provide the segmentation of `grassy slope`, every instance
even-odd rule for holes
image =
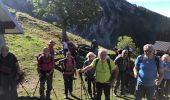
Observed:
[[[47,46],[48,41],[51,39],[55,40],[56,42],[56,44],[55,49],[58,50],[61,48],[61,43],[60,43],[58,38],[61,36],[61,29],[58,28],[50,24],[40,20],[38,20],[26,14],[18,12],[15,12],[16,17],[20,24],[24,29],[25,33],[20,35],[6,35],[7,44],[9,47],[11,52],[12,52],[16,55],[18,59],[22,70],[24,70],[25,73],[26,71],[26,77],[27,81],[24,84],[24,85],[28,92],[32,95],[33,92],[36,84],[38,80],[38,75],[36,72],[36,62],[37,64],[36,58],[35,56],[41,51],[43,47]],[[64,91],[63,88],[63,83],[62,74],[57,71],[55,71],[54,80],[53,85],[56,92],[59,100],[62,100]],[[73,34],[68,33],[69,38],[76,43],[80,43],[79,42],[90,44],[88,42],[81,38],[77,36],[71,35]],[[78,78],[76,81],[76,88],[74,84],[74,94],[76,94],[76,96],[80,97],[80,81]],[[19,96],[27,96],[25,91],[20,86],[18,90]],[[55,97],[52,91],[52,100],[56,100]],[[39,97],[38,88],[35,95],[35,96]],[[120,100],[122,99],[114,98],[114,100]]]

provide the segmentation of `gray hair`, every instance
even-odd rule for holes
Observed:
[[[154,46],[151,44],[147,44],[143,46],[143,51],[145,47],[146,48],[149,50],[154,50]]]

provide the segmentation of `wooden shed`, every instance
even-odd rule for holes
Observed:
[[[166,53],[170,54],[170,42],[161,41],[157,41],[154,43],[154,47],[157,52],[162,53]]]
[[[2,2],[1,0],[0,3],[0,46],[5,45],[6,45],[5,41],[4,34],[19,34],[23,33],[23,30],[20,26],[16,20],[14,16],[12,16],[12,15],[7,8]]]

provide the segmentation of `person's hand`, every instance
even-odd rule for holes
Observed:
[[[137,79],[139,75],[138,73],[134,73],[134,77]]]
[[[45,76],[48,77],[49,75],[49,73],[46,73]]]
[[[156,78],[155,83],[157,86],[161,84],[161,80],[157,79]]]
[[[38,66],[37,71],[39,75],[40,73],[40,68]]]
[[[81,69],[77,69],[77,71],[80,75],[82,72],[82,70]]]

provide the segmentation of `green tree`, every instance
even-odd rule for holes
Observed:
[[[137,56],[137,55],[139,52],[139,48],[136,47],[135,43],[134,43],[132,38],[127,36],[120,36],[119,38],[118,36],[117,48],[120,49],[124,49],[127,45],[130,49],[131,47],[133,51],[133,56]]]
[[[101,14],[101,9],[96,1],[97,0],[50,0],[46,1],[45,6],[44,5],[44,0],[33,0],[34,8],[35,6],[35,11],[39,17],[40,16],[45,17],[50,15],[51,16],[56,16],[58,17],[57,24],[62,28],[62,32],[65,36],[66,34],[66,30],[68,27],[68,26],[70,27],[75,26],[73,27],[79,30],[80,30],[81,26],[82,28],[84,24],[93,23]],[[42,3],[43,1],[43,5]]]

